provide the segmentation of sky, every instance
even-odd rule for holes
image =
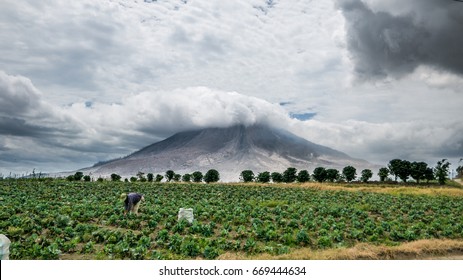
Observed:
[[[432,166],[443,157],[449,159],[455,169],[463,152],[463,3],[450,0],[343,0],[319,1],[237,0],[233,1],[197,0],[95,0],[64,1],[60,0],[26,1],[2,0],[0,8],[0,175],[76,170],[103,161],[123,156],[181,131],[211,127],[223,127],[239,124],[266,124],[286,129],[310,141],[342,151],[352,156],[382,165],[395,158],[427,162]]]

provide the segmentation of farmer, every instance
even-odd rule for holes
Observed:
[[[141,201],[144,201],[144,197],[142,194],[133,192],[128,194],[125,193],[121,194],[121,200],[124,200],[124,217],[130,210],[130,212],[138,215],[138,211]]]

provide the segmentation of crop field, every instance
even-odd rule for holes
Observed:
[[[9,237],[12,242],[10,249],[10,259],[217,259],[226,254],[247,256],[252,259],[261,256],[284,256],[296,250],[305,249],[319,251],[354,247],[359,244],[366,244],[393,247],[417,240],[463,240],[463,190],[449,189],[449,193],[443,192],[429,193],[426,187],[411,194],[398,188],[389,192],[378,186],[369,186],[358,190],[352,187],[337,186],[332,188],[323,184],[287,185],[228,184],[89,182],[69,182],[56,180],[0,180],[0,232]],[[123,204],[119,199],[121,192],[140,192],[146,196],[138,215],[123,215]],[[179,208],[193,208],[195,220],[192,224],[177,218]]]

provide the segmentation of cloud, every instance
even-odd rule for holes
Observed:
[[[39,164],[50,169],[73,169],[124,155],[183,130],[238,124],[266,123],[291,129],[309,140],[367,159],[386,159],[397,152],[397,147],[404,147],[403,155],[418,156],[420,151],[426,156],[458,154],[461,144],[461,126],[456,122],[461,114],[463,80],[461,76],[461,36],[456,36],[461,30],[461,4],[453,1],[408,1],[392,0],[336,1],[336,9],[331,1],[296,1],[240,0],[223,2],[207,1],[134,1],[130,0],[34,1],[30,2],[6,0],[0,2],[0,159],[0,167],[18,170],[23,166],[31,169]],[[374,80],[374,83],[348,84],[352,69],[362,79]]]
[[[57,161],[61,169],[75,169],[91,165],[96,162],[126,155],[141,148],[170,136],[177,132],[212,127],[225,127],[241,124],[249,125],[262,124],[287,129],[311,141],[337,149],[359,158],[375,161],[387,161],[394,157],[422,160],[451,156],[461,157],[463,138],[461,133],[463,126],[459,121],[440,121],[390,122],[376,123],[347,119],[336,122],[322,121],[316,114],[303,121],[290,117],[291,113],[286,110],[287,105],[274,104],[258,98],[246,96],[235,92],[228,92],[202,87],[181,88],[170,91],[159,91],[143,92],[126,96],[117,103],[87,102],[77,102],[67,106],[58,107],[45,101],[42,95],[27,78],[19,76],[11,76],[0,71],[0,98],[3,102],[0,117],[0,156],[5,167],[12,169],[20,162],[22,166],[27,166],[29,171],[38,166],[52,168],[55,172]]]
[[[344,15],[348,49],[358,78],[363,79],[383,79],[388,77],[401,78],[411,73],[419,66],[425,65],[463,76],[463,37],[459,35],[463,27],[463,4],[453,1],[417,0],[409,1],[337,0],[337,5]]]
[[[191,87],[193,88],[178,89],[171,91],[145,92],[128,96],[122,99],[120,103],[107,104],[103,103],[93,103],[90,107],[82,103],[76,103],[68,108],[68,113],[88,126],[98,130],[104,131],[104,135],[115,134],[119,131],[125,131],[135,135],[144,135],[169,136],[177,132],[212,127],[226,127],[238,124],[252,125],[257,123],[281,126],[288,118],[286,112],[276,105],[260,99],[239,94],[235,92],[225,92],[204,87]]]
[[[310,120],[303,122],[293,122],[290,127],[291,131],[307,139],[346,152],[352,156],[372,161],[376,163],[383,164],[394,158],[401,158],[414,161],[419,160],[427,161],[434,164],[436,159],[449,158],[460,158],[463,154],[463,124],[457,120],[446,123],[440,123],[427,121],[384,123],[374,123],[362,121],[348,120],[338,123],[323,122],[316,120]]]

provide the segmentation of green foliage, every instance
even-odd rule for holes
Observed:
[[[113,173],[109,176],[111,177],[111,181],[119,181],[121,180],[121,176],[115,173]]]
[[[240,181],[245,182],[252,182],[254,180],[255,176],[253,171],[251,170],[243,170],[240,174]]]
[[[456,169],[457,174],[457,178],[463,178],[463,164],[462,166],[458,166]],[[461,159],[460,162],[462,161]]]
[[[323,167],[318,167],[314,169],[312,176],[313,177],[315,181],[319,182],[323,182],[327,180],[327,173],[325,168]]]
[[[173,179],[175,175],[175,172],[172,170],[167,170],[165,174],[165,179],[166,177],[167,182],[171,182]]]
[[[340,176],[339,171],[335,169],[327,169],[326,172],[326,180],[330,182],[333,182],[338,180]]]
[[[139,181],[144,182],[146,181],[145,174],[145,173],[140,171],[138,172],[137,173],[137,177]]]
[[[185,182],[191,182],[191,178],[192,178],[191,174],[187,174],[189,173],[185,174],[182,176],[182,181]]]
[[[272,172],[271,174],[271,178],[274,183],[279,183],[283,182],[283,175],[281,173],[277,172]]]
[[[435,180],[434,172],[432,168],[428,167],[425,172],[424,177],[424,179],[428,182],[434,180]]]
[[[173,177],[173,181],[178,182],[179,182],[182,176],[180,175],[182,174],[175,174]]]
[[[297,175],[297,169],[292,167],[289,167],[284,171],[282,175],[283,175],[283,182],[288,183],[292,183],[292,182],[296,181]]]
[[[135,182],[139,179],[138,178],[133,176],[131,177],[130,178],[130,182]]]
[[[10,259],[59,259],[65,254],[80,258],[103,259],[214,259],[225,252],[284,254],[296,248],[306,247],[312,249],[352,246],[359,242],[373,242],[378,245],[432,238],[463,239],[463,197],[451,196],[409,195],[405,193],[390,194],[361,191],[342,191],[287,186],[283,187],[271,184],[265,186],[212,184],[207,186],[196,184],[166,184],[136,183],[136,190],[146,196],[138,215],[124,216],[122,203],[118,200],[120,193],[127,192],[131,185],[106,182],[67,182],[63,180],[56,180],[44,183],[32,180],[2,180],[0,184],[0,195],[3,199],[0,208],[0,232],[4,232],[11,240]],[[194,208],[195,219],[192,225],[184,221],[177,222],[178,207]]]
[[[202,182],[203,178],[203,176],[202,172],[198,171],[196,171],[192,173],[193,182],[197,183]]]
[[[74,180],[77,181],[81,181],[84,175],[82,174],[84,173],[79,171],[75,173],[74,176]]]
[[[436,166],[434,169],[435,176],[440,184],[443,185],[448,178],[448,176],[450,164],[447,160],[448,159],[443,159],[440,161],[438,161]]]
[[[356,168],[352,166],[347,166],[343,168],[342,173],[344,177],[347,182],[350,182],[356,179],[357,174],[356,173]]]
[[[410,163],[410,176],[418,183],[420,183],[421,180],[426,179],[426,171],[428,168],[428,167],[427,163],[423,162],[415,162],[417,161]]]
[[[361,176],[360,180],[365,183],[366,183],[372,178],[373,174],[373,172],[369,169],[365,169],[361,171]]]
[[[261,172],[257,175],[256,180],[258,182],[262,183],[266,183],[270,182],[271,177],[270,172],[266,171],[262,172]]]
[[[395,176],[395,180],[396,182],[398,177],[399,178],[405,183],[411,174],[411,164],[409,161],[405,160],[398,159],[394,159],[389,162],[389,163],[388,167],[391,174],[391,175]]]
[[[159,174],[157,174],[155,178],[155,182],[161,182],[163,179],[165,177]]]
[[[84,175],[86,176],[83,176],[84,181],[86,182],[90,182],[91,181],[91,177],[88,175]]]
[[[386,180],[389,175],[389,169],[385,167],[383,167],[379,169],[378,174],[379,177],[381,182],[384,182]]]
[[[147,176],[147,181],[149,182],[153,182],[154,178],[154,177],[153,173],[148,173]]]
[[[307,182],[310,181],[310,175],[308,171],[306,170],[300,170],[297,176],[297,181],[301,183]]]
[[[220,175],[218,171],[214,169],[211,169],[207,171],[203,178],[206,183],[210,183],[217,182],[220,180]]]

